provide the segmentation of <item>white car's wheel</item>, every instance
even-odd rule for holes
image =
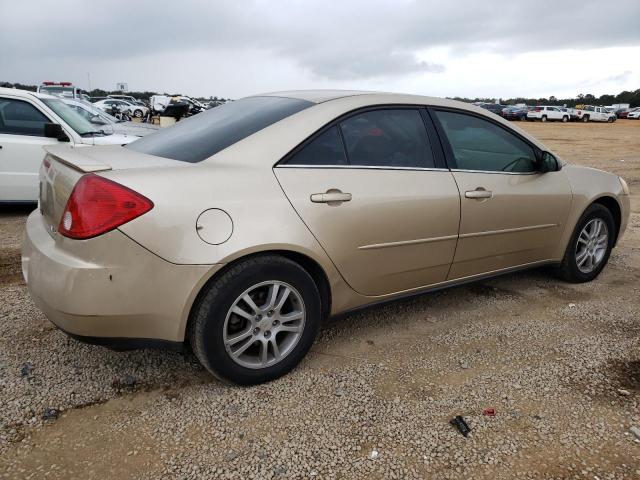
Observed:
[[[585,123],[587,123],[589,121],[589,117],[590,116],[586,115],[582,117],[582,121]]]
[[[565,115],[565,116],[562,117],[562,121],[563,123],[567,123],[569,121],[569,117]]]
[[[545,115],[544,115],[541,117],[541,121],[544,122],[548,121],[547,120],[547,116]]]
[[[141,118],[143,117],[143,113],[142,110],[136,108],[133,114],[136,118]]]

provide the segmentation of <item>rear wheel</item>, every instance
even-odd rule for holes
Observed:
[[[136,109],[133,114],[137,118],[142,118],[143,114],[142,110],[138,109]]]
[[[564,123],[568,122],[569,119],[568,116],[563,116],[562,118],[562,122]]]
[[[544,122],[548,121],[547,120],[547,116],[545,115],[544,115],[541,117],[541,121]]]
[[[321,301],[317,286],[310,275],[299,265],[283,257],[270,255],[246,260],[233,267],[212,283],[198,301],[191,318],[190,339],[194,353],[206,369],[224,381],[244,385],[263,383],[279,377],[289,372],[301,361],[311,347],[319,329],[321,317]]]
[[[582,121],[585,123],[587,123],[589,121],[589,117],[590,116],[586,115],[582,117]]]
[[[590,281],[597,277],[608,261],[615,239],[615,223],[611,212],[601,204],[592,204],[583,214],[576,226],[562,261],[558,268],[558,273],[561,278],[572,283],[580,283]]]

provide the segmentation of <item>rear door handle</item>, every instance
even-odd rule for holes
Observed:
[[[339,190],[329,190],[325,193],[318,193],[312,194],[310,198],[313,203],[319,203],[338,204],[349,201],[352,199],[351,193],[344,193]]]
[[[492,191],[488,191],[481,187],[479,187],[475,190],[465,192],[465,196],[466,198],[475,199],[483,199],[492,198],[493,194]]]

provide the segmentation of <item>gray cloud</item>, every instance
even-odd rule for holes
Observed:
[[[606,2],[580,0],[520,2],[506,0],[462,1],[360,0],[341,2],[288,0],[282,1],[184,1],[170,6],[151,0],[126,1],[120,0],[87,3],[80,0],[25,2],[0,0],[0,17],[4,18],[0,36],[0,79],[20,80],[19,73],[12,69],[16,64],[26,71],[35,72],[39,64],[53,59],[86,70],[102,62],[123,61],[152,56],[199,52],[204,62],[215,54],[254,51],[291,62],[318,79],[351,80],[445,72],[447,64],[418,56],[429,48],[444,47],[453,57],[478,52],[492,52],[508,55],[536,51],[597,48],[640,45],[640,0],[618,0]]]

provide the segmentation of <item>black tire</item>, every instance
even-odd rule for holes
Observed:
[[[590,281],[596,278],[607,264],[617,233],[615,222],[612,214],[607,208],[600,204],[592,204],[585,211],[576,225],[564,255],[563,259],[556,270],[557,275],[562,279],[568,282],[575,283],[581,283]],[[579,269],[576,260],[576,250],[579,236],[585,226],[592,220],[598,218],[604,221],[608,230],[608,242],[606,251],[603,258],[593,271],[586,273]]]
[[[138,109],[135,109],[133,115],[137,118],[141,118],[143,117],[143,113],[142,110]]]
[[[548,121],[547,120],[547,116],[545,115],[544,115],[541,117],[541,121],[544,122]]]
[[[569,120],[568,116],[563,116],[562,118],[562,122],[565,123],[567,123]]]
[[[589,117],[590,116],[586,115],[582,117],[582,121],[583,123],[587,123],[589,121]]]
[[[204,367],[216,377],[226,382],[241,385],[252,385],[270,381],[284,375],[296,367],[308,352],[317,336],[321,322],[321,301],[319,291],[312,277],[297,263],[278,255],[267,255],[248,259],[235,265],[206,287],[199,298],[191,313],[189,335],[191,346],[196,356]],[[305,317],[303,330],[297,343],[290,352],[276,364],[262,368],[249,368],[236,363],[226,351],[223,339],[223,331],[227,313],[239,296],[246,290],[254,285],[272,280],[285,282],[294,287],[300,294],[304,303]]]

